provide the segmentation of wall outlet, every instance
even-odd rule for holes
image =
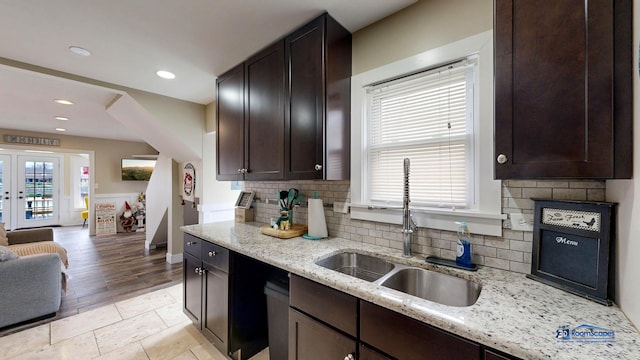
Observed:
[[[511,222],[511,230],[529,231],[533,231],[533,214],[513,213],[509,215]]]

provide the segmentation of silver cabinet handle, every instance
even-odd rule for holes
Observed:
[[[198,267],[197,266],[194,270],[194,272],[198,275],[200,275],[200,268]]]
[[[353,354],[347,354],[349,355],[345,356],[344,360],[355,360],[355,356],[354,358]]]
[[[213,257],[217,255],[218,254],[214,251],[209,251],[208,254],[209,257]]]
[[[322,170],[322,165],[318,164],[316,164],[315,167],[314,167],[316,171],[318,171]]]
[[[497,158],[497,162],[500,164],[503,164],[507,162],[508,161],[508,157],[507,156],[503,154],[499,154]]]
[[[189,241],[185,244],[188,246],[189,246],[197,244],[197,243],[196,241],[190,242],[192,241]]]

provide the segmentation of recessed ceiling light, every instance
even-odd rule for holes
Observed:
[[[91,52],[88,50],[84,48],[76,46],[70,46],[69,49],[71,52],[77,55],[86,57],[91,55]]]
[[[54,101],[60,104],[67,105],[73,105],[74,103],[68,100],[62,99],[54,99]]]
[[[69,118],[60,116],[55,116],[57,117],[53,117],[57,120],[65,121],[69,120]]]
[[[57,128],[55,130],[60,132],[64,132],[67,130],[64,128]]]
[[[160,70],[156,72],[157,76],[158,76],[165,79],[173,79],[177,76],[171,72],[164,70]]]

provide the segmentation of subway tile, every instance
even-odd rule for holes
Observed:
[[[545,181],[539,180],[536,185],[537,187],[544,188],[568,188],[569,186],[569,182],[567,181],[559,181],[553,180]]]
[[[476,254],[482,256],[497,258],[497,250],[495,247],[491,247],[479,245],[477,246],[473,246],[472,249],[472,254]]]
[[[509,260],[493,258],[485,257],[485,265],[487,266],[505,270],[509,270],[510,267]]]
[[[485,244],[486,246],[498,248],[503,249],[509,249],[510,245],[508,241],[502,238],[492,237],[488,237],[486,238],[485,239]]]
[[[575,188],[594,189],[605,189],[606,186],[604,181],[572,181],[568,184],[570,188]]]
[[[523,198],[517,199],[513,198],[509,198],[508,205],[508,207],[512,208],[525,209],[533,209],[534,207],[534,203],[532,200]]]
[[[586,189],[563,189],[553,188],[553,199],[560,200],[586,200]]]
[[[524,232],[523,231],[515,230],[510,230],[506,229],[504,230],[503,231],[503,238],[507,239],[516,240],[523,240],[524,236]]]
[[[528,198],[526,199],[537,198],[551,198],[553,190],[550,188],[526,188],[522,190],[522,198]]]
[[[514,240],[510,240],[510,250],[526,252],[527,251],[531,251],[532,245],[532,243],[530,242]]]
[[[512,261],[523,262],[524,260],[524,256],[522,251],[518,251],[502,249],[497,249],[497,258],[500,259],[504,259]]]
[[[506,186],[511,187],[519,187],[523,188],[528,187],[536,187],[538,183],[534,180],[507,180],[506,182]]]
[[[521,263],[523,262],[510,261],[509,266],[509,270],[515,272],[526,274],[530,273],[531,268],[531,264]]]

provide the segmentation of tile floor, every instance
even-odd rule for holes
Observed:
[[[0,338],[0,359],[20,360],[25,359],[62,360],[95,359],[142,360],[172,359],[177,360],[222,360],[227,359],[201,335],[182,311],[182,285],[177,285],[65,318],[9,335]],[[251,360],[268,360],[268,351],[265,350]]]

